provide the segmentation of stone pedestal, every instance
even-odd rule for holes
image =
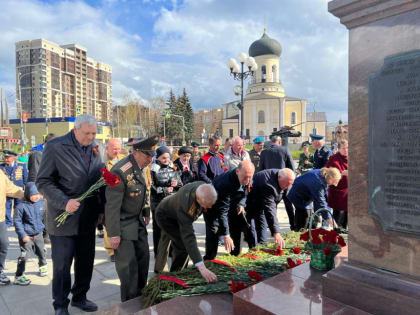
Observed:
[[[382,222],[372,215],[369,207],[373,196],[369,196],[368,184],[369,164],[368,152],[373,148],[368,146],[370,118],[368,112],[384,110],[379,106],[369,109],[369,77],[381,71],[387,57],[420,49],[420,1],[410,0],[336,0],[329,2],[328,8],[349,30],[349,185],[349,261],[323,277],[323,292],[328,297],[375,314],[411,314],[420,308],[420,263],[420,239],[413,235],[385,230]],[[397,148],[391,148],[387,151],[391,154],[397,154]],[[416,77],[414,86],[420,86],[420,77]],[[373,150],[370,154],[376,154]],[[418,71],[413,69],[414,74]]]

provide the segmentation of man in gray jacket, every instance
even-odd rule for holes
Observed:
[[[98,214],[103,211],[103,199],[97,194],[80,202],[76,199],[89,189],[101,176],[100,169],[105,167],[96,149],[92,144],[95,139],[97,128],[95,119],[89,115],[80,115],[75,119],[74,129],[64,136],[50,140],[43,153],[42,159],[36,182],[37,188],[45,197],[48,201],[47,217],[46,223],[52,246],[53,274],[53,304],[56,315],[64,315],[68,314],[67,308],[69,303],[68,294],[72,292],[72,305],[86,312],[92,312],[97,310],[97,305],[87,299],[86,294],[89,289],[92,276],[95,252],[95,231],[98,219]],[[55,218],[66,211],[70,214],[64,224],[58,227]],[[71,266],[74,259],[74,283],[71,288]]]

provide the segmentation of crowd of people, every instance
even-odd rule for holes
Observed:
[[[120,281],[121,300],[125,301],[139,296],[147,282],[149,266],[149,247],[146,227],[152,220],[153,236],[154,272],[163,272],[171,256],[170,272],[186,268],[190,260],[208,282],[217,282],[217,276],[205,267],[204,261],[214,259],[221,244],[232,255],[240,255],[243,238],[250,248],[267,242],[269,231],[278,247],[284,247],[277,215],[277,205],[283,200],[289,219],[290,229],[296,231],[307,228],[311,212],[323,207],[328,210],[323,215],[325,228],[332,228],[333,219],[342,228],[347,228],[347,141],[338,142],[338,152],[333,155],[320,136],[311,134],[314,153],[310,155],[308,142],[304,144],[297,168],[290,152],[279,136],[272,136],[268,145],[264,149],[264,137],[253,138],[253,148],[248,152],[241,137],[227,138],[222,149],[222,139],[214,135],[209,139],[207,152],[199,153],[199,143],[193,142],[174,151],[169,147],[159,145],[161,137],[135,138],[128,141],[129,151],[123,155],[121,140],[111,138],[104,147],[96,141],[96,121],[91,115],[81,115],[76,118],[74,129],[64,136],[49,135],[45,143],[31,152],[28,163],[29,173],[25,164],[15,162],[16,153],[4,151],[5,163],[0,174],[0,283],[11,283],[3,271],[8,246],[7,227],[14,224],[21,249],[14,284],[27,285],[31,282],[24,274],[26,258],[33,252],[39,258],[39,275],[44,276],[48,273],[43,240],[51,242],[53,304],[56,314],[68,314],[68,303],[87,312],[97,311],[97,304],[87,299],[94,263],[96,230],[104,240],[104,246],[115,266]],[[119,184],[99,189],[90,197],[80,202],[79,197],[100,178],[103,167],[119,178]],[[205,222],[205,253],[203,257],[198,247],[193,224],[202,214]],[[62,225],[58,226],[55,220],[64,210],[70,214]],[[70,269],[74,263],[74,280],[72,285]]]

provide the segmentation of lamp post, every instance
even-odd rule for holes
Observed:
[[[21,146],[22,144],[21,150],[23,154],[24,150],[24,149],[26,145],[26,134],[24,133],[23,116],[23,108],[21,98],[21,81],[24,76],[32,74],[37,72],[38,71],[33,71],[31,72],[25,73],[23,74],[19,72],[18,75],[18,81],[19,97],[20,113],[20,117],[21,137]],[[32,87],[32,83],[31,81],[31,85]]]
[[[243,85],[244,81],[249,75],[253,76],[257,69],[258,69],[258,65],[253,57],[249,57],[246,53],[240,53],[237,58],[240,64],[240,67],[237,61],[233,58],[231,58],[227,61],[227,65],[230,70],[230,74],[232,75],[235,80],[241,81],[241,101],[238,107],[240,110],[240,130],[239,132],[241,137],[243,137],[243,128],[244,130],[243,121],[243,96],[244,98]],[[248,70],[244,72],[244,65],[248,66]]]

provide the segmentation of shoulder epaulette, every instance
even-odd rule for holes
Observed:
[[[324,146],[322,150],[327,153],[330,152],[329,148],[325,146]]]
[[[121,166],[120,169],[123,172],[125,172],[134,166],[132,164],[129,160],[128,162]]]

